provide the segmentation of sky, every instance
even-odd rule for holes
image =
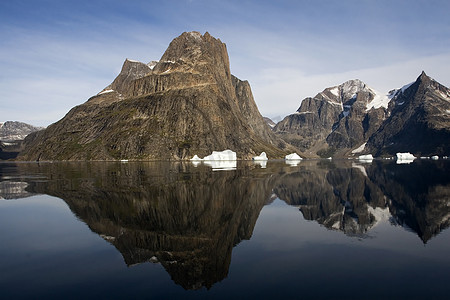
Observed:
[[[375,90],[384,93],[414,81],[422,71],[445,86],[450,87],[450,1],[358,0],[239,1],[213,0],[118,1],[110,0],[15,0],[0,2],[0,121],[20,121],[38,126],[47,126],[59,120],[73,107],[81,104],[110,84],[118,74],[126,58],[147,62],[160,59],[171,41],[185,31],[207,32],[226,43],[233,75],[250,83],[255,100],[262,115],[277,120],[296,111],[305,97],[312,97],[325,88],[335,86],[352,79],[360,79]]]

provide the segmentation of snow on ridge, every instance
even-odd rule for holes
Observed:
[[[148,63],[147,65],[152,71],[156,65],[158,62],[159,61],[152,61]]]
[[[200,33],[196,31],[191,31],[190,33],[189,31],[189,35],[194,38],[198,40],[203,38],[202,37],[201,33]]]
[[[387,109],[389,103],[392,98],[390,98],[390,95],[383,95],[380,93],[370,88],[371,91],[373,92],[374,96],[373,100],[368,103],[366,107],[366,112],[373,108],[377,109],[381,107],[383,107]]]
[[[113,92],[115,91],[113,89],[109,89],[107,90],[101,91],[101,92],[96,95],[100,95]]]
[[[353,154],[362,152],[364,149],[366,145],[366,143],[363,143],[363,144],[359,146],[359,147],[353,150],[352,151],[351,153]]]
[[[397,96],[401,94],[413,84],[414,84],[414,82],[410,82],[412,83],[407,84],[400,88],[399,89],[395,89],[389,92],[388,95],[389,100],[390,100]]]
[[[332,94],[338,97],[339,97],[339,90],[337,86],[329,90]]]

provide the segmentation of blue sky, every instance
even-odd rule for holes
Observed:
[[[379,92],[386,92],[415,80],[423,69],[430,76],[446,86],[450,86],[450,1],[351,0],[333,1],[227,1],[223,0],[115,1],[14,0],[0,2],[0,121],[16,120],[42,126],[46,126],[61,119],[72,107],[81,104],[107,86],[118,74],[125,58],[143,61],[159,60],[171,40],[185,31],[208,32],[227,44],[232,73],[239,78],[250,82],[256,102],[262,114],[271,117],[282,117],[295,111],[303,98],[314,95],[326,88],[357,77]]]

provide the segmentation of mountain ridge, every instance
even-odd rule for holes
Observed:
[[[231,75],[226,45],[206,32],[203,36],[197,32],[186,32],[173,40],[159,61],[150,65],[126,59],[120,73],[112,83],[82,104],[71,109],[64,118],[48,127],[45,131],[30,136],[25,142],[25,149],[18,158],[24,160],[106,160],[129,159],[191,159],[195,154],[205,156],[216,150],[230,149],[238,153],[238,159],[248,159],[264,151],[271,157],[282,157],[296,149],[277,137],[265,123],[254,101],[250,86],[247,81],[242,81]]]
[[[282,138],[304,151],[314,155],[325,157],[344,157],[357,155],[365,153],[372,153],[378,156],[387,155],[393,155],[397,152],[405,152],[412,151],[419,155],[447,155],[450,150],[448,140],[450,128],[449,112],[450,112],[449,89],[432,79],[423,72],[417,80],[398,89],[391,90],[385,95],[377,92],[358,79],[347,81],[340,85],[324,89],[314,97],[305,98],[296,113],[287,116],[274,127],[274,131]],[[392,138],[400,133],[395,128],[407,129],[403,123],[408,122],[416,123],[411,119],[412,114],[400,114],[401,110],[397,107],[402,105],[423,116],[420,123],[422,127],[430,125],[428,129],[413,127],[423,134],[422,142],[410,142],[414,134],[410,133],[403,140],[404,147],[387,147],[387,143],[396,143]],[[414,89],[420,82],[424,82],[419,96],[415,95],[418,89]],[[424,112],[424,107],[428,107],[426,111],[434,111],[434,115]]]

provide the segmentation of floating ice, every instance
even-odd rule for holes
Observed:
[[[367,155],[360,155],[358,158],[359,160],[364,161],[372,161],[374,159],[372,155],[373,154],[369,154]]]
[[[290,154],[285,156],[285,160],[302,160],[302,158],[296,153],[292,153]]]
[[[412,162],[413,162],[414,158],[415,159],[417,158],[412,154],[408,152],[404,153],[396,153],[397,160],[397,164],[408,164]]]
[[[205,165],[209,166],[214,170],[212,171],[223,170],[236,170],[237,164],[236,160],[205,160],[204,163]]]
[[[189,160],[193,161],[201,161],[202,159],[196,155],[194,155],[194,157]]]
[[[298,165],[300,162],[300,160],[286,160],[285,163],[290,166],[294,167],[298,166]]]
[[[234,152],[230,150],[225,150],[223,151],[213,151],[211,155],[206,156],[202,159],[205,161],[233,161],[237,160],[236,152]]]
[[[261,160],[257,161],[254,161],[254,164],[258,165],[262,168],[266,168],[267,164],[267,160]]]
[[[258,161],[264,161],[268,160],[267,156],[265,152],[263,152],[258,156],[256,156],[252,158],[253,160]]]

